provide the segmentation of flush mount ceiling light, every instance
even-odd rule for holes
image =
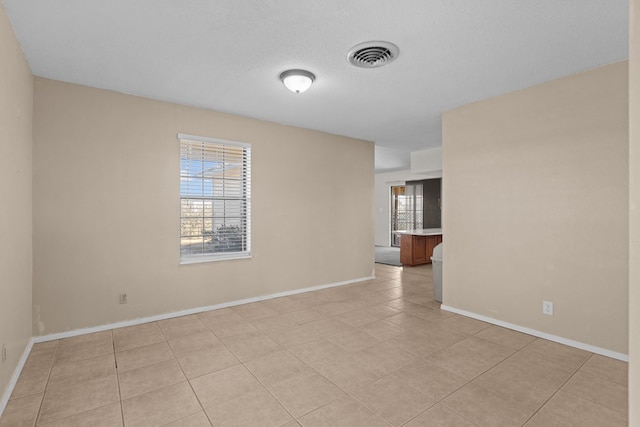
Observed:
[[[364,68],[377,68],[388,64],[397,58],[399,54],[399,47],[392,43],[381,41],[372,41],[361,43],[355,46],[348,52],[347,57],[348,62],[357,67]]]
[[[280,78],[286,87],[293,92],[298,93],[306,91],[311,85],[315,79],[315,75],[309,71],[297,69],[291,69],[283,72],[280,76]]]

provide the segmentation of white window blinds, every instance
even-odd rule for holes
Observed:
[[[250,257],[251,205],[251,146],[247,144],[182,134],[177,134],[180,141],[180,197],[181,201],[180,232],[180,245],[181,261],[184,263],[243,257]]]

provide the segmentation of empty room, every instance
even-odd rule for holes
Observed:
[[[444,1],[336,1],[250,0],[126,1],[0,0],[0,427],[135,426],[368,426],[640,426],[640,68],[640,0]]]

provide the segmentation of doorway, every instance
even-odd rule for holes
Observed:
[[[403,185],[391,186],[391,246],[400,247],[400,236],[393,232],[400,230],[410,230],[428,228],[441,228],[441,178],[434,178],[425,180],[413,181],[408,181]]]
[[[403,230],[407,230],[407,218],[408,210],[405,185],[399,186],[391,186],[391,246],[396,247],[400,247],[400,236],[394,233],[394,231]]]

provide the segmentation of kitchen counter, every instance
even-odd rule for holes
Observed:
[[[431,263],[431,257],[435,246],[442,242],[442,228],[432,228],[430,229],[405,230],[393,232],[401,236],[400,247],[400,260],[403,266],[413,266]]]
[[[404,230],[402,230],[394,231],[393,234],[404,235],[412,235],[423,236],[442,235],[442,229],[440,228],[431,228],[427,229]]]

